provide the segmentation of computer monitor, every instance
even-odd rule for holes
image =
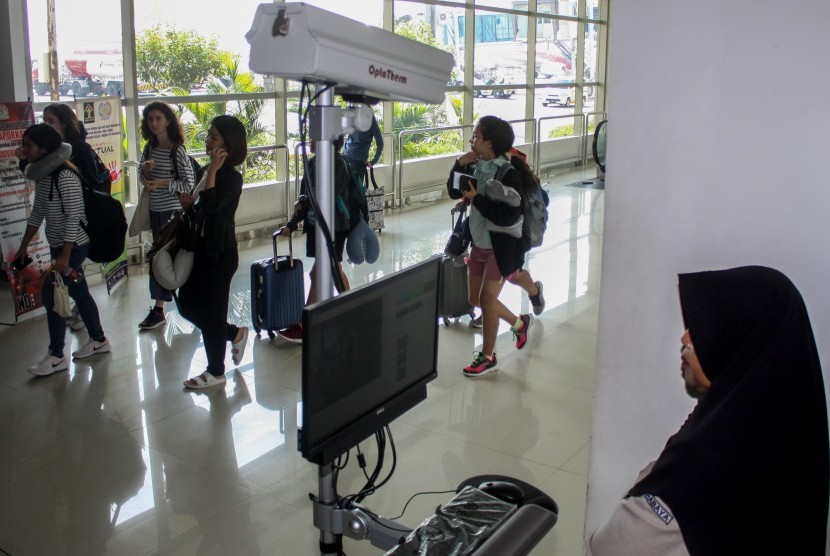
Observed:
[[[302,426],[298,441],[303,457],[316,464],[327,465],[426,398],[426,384],[436,377],[438,329],[437,312],[440,257],[436,256],[338,296],[305,308],[303,314],[302,405]]]

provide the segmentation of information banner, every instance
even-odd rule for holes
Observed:
[[[25,180],[19,169],[19,162],[15,151],[20,146],[24,130],[34,123],[34,114],[31,102],[0,103],[0,251],[2,252],[3,268],[2,276],[9,285],[15,313],[15,318],[41,307],[41,275],[51,264],[51,256],[42,227],[28,246],[28,253],[34,261],[20,271],[13,270],[9,265],[20,246],[34,199],[34,182]]]
[[[112,182],[111,195],[123,204],[125,203],[125,186],[123,175],[122,120],[121,101],[120,97],[113,96],[94,99],[85,99],[76,101],[76,111],[87,132],[86,140],[98,154],[102,161],[109,169]],[[128,275],[126,249],[116,261],[101,265],[108,292],[112,293]]]

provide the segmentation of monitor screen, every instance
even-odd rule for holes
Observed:
[[[315,463],[327,464],[426,398],[426,383],[436,377],[438,327],[437,322],[438,284],[440,257],[436,256],[343,294],[305,308],[303,313],[302,422],[299,444],[303,457]]]

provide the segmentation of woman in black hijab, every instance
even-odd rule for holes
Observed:
[[[693,351],[705,376],[699,403],[677,433],[671,437],[653,467],[634,485],[620,506],[641,498],[664,523],[675,520],[689,555],[785,554],[824,555],[828,512],[828,429],[823,377],[808,314],[800,294],[787,276],[766,267],[744,267],[727,270],[680,275],[679,289],[683,316],[689,334],[684,334],[684,373],[689,373],[688,355]],[[617,514],[587,544],[596,544],[592,554],[599,556],[606,544],[601,537]],[[638,554],[658,554],[648,550],[648,537],[639,541]],[[614,554],[625,555],[618,542]]]

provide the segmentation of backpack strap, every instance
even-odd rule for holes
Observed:
[[[82,188],[88,187],[80,173],[76,171],[65,163],[52,171],[50,189],[48,200],[53,200],[53,191],[56,191],[61,202],[61,213],[65,216],[65,211],[62,200],[62,196],[58,185],[60,173],[65,169],[69,170],[77,176],[81,184]]]
[[[497,171],[494,177],[496,180],[503,183],[503,179],[506,174],[510,172],[513,168],[512,164],[508,161],[507,163],[500,166]]]

